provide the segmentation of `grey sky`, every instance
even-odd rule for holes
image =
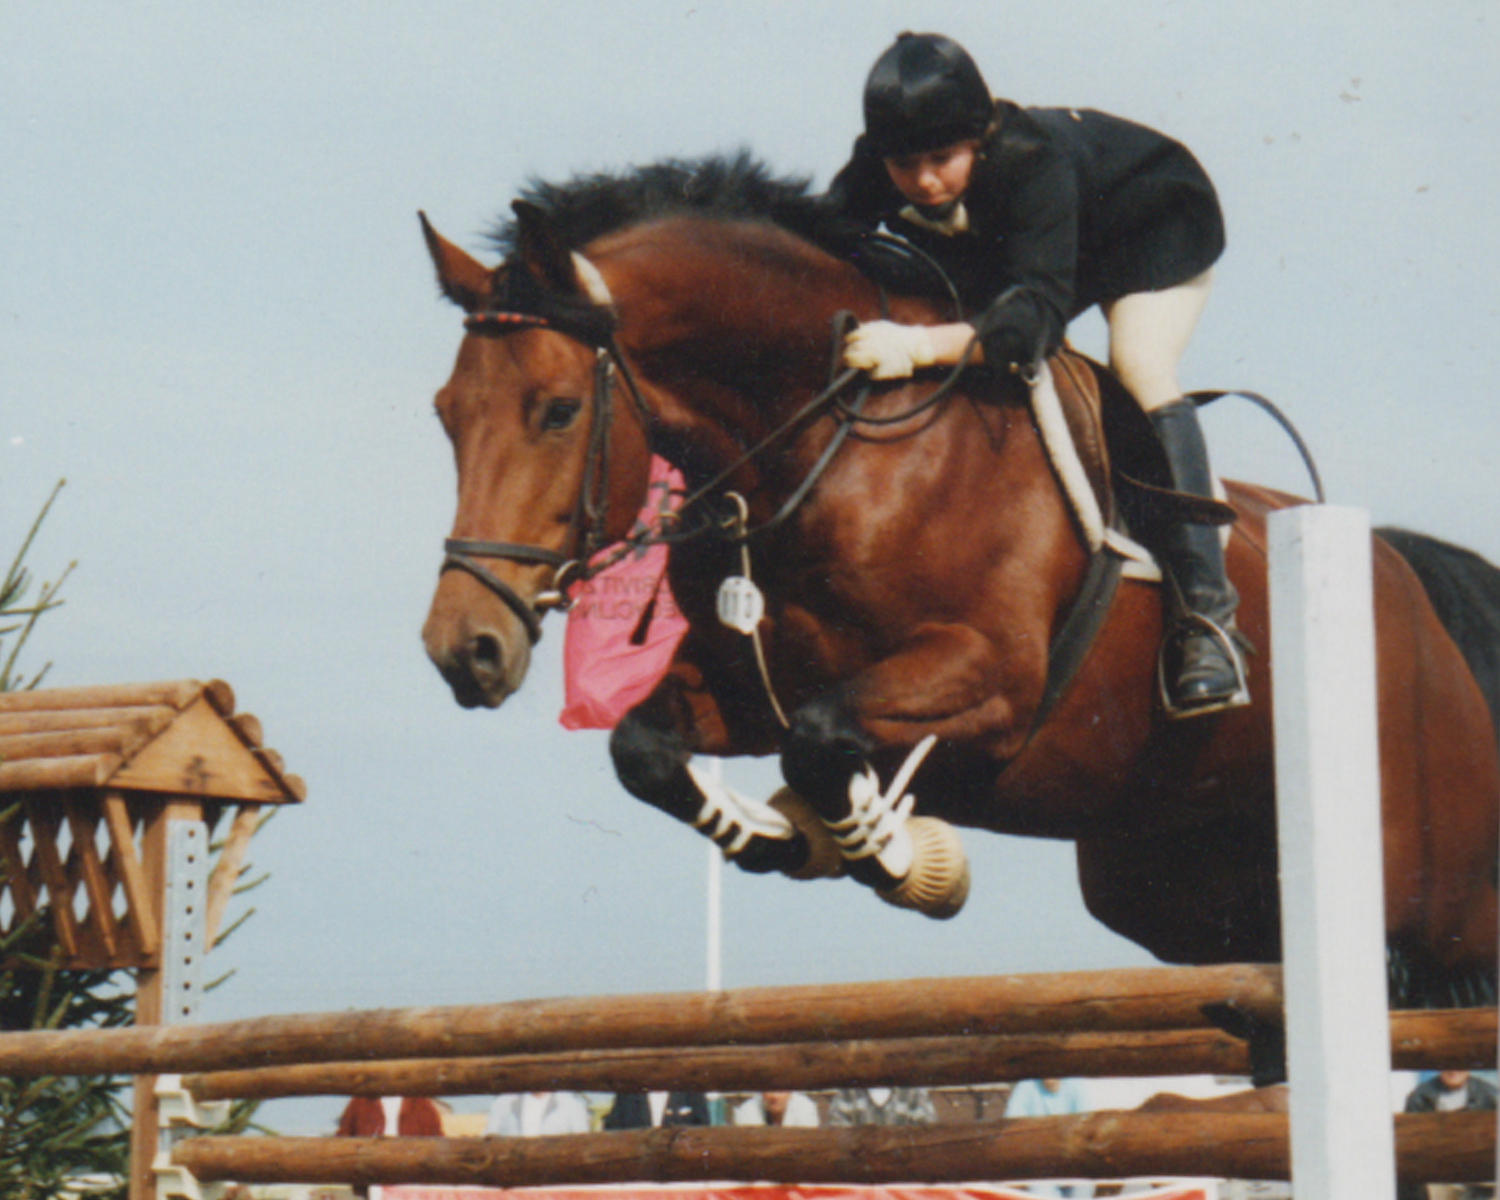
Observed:
[[[446,377],[460,334],[457,312],[438,300],[414,212],[472,251],[525,179],[748,145],[779,170],[828,179],[858,131],[859,90],[870,62],[900,28],[940,29],[968,44],[996,91],[1021,102],[1102,108],[1157,126],[1190,144],[1218,183],[1231,234],[1209,310],[1184,367],[1188,385],[1254,387],[1285,407],[1314,448],[1333,499],[1500,557],[1494,511],[1500,422],[1496,407],[1500,40],[1489,0],[1300,2],[791,2],[479,3],[60,3],[0,5],[0,550],[8,554],[55,480],[70,479],[32,564],[49,577],[75,556],[81,564],[32,655],[56,659],[53,684],[225,677],[311,791],[306,806],[275,819],[252,853],[274,878],[253,897],[259,913],[215,958],[240,975],[206,1002],[204,1017],[698,987],[703,979],[703,843],[632,800],[614,782],[602,737],[558,728],[560,627],[549,628],[526,692],[498,714],[459,711],[417,641],[452,509],[453,469],[429,399]],[[1082,912],[1067,846],[967,834],[976,880],[967,912],[942,926],[889,910],[852,885],[725,876],[726,986],[1106,966],[1149,961]],[[1247,408],[1210,416],[1211,446],[1224,473],[1306,491],[1292,450],[1262,416]],[[768,790],[771,767],[729,764],[730,782]],[[1098,321],[1077,325],[1082,347],[1098,352]]]

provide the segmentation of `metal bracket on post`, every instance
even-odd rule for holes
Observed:
[[[164,1024],[190,1023],[197,1017],[201,992],[202,960],[207,948],[204,942],[209,846],[207,825],[203,820],[179,819],[167,823],[161,955],[161,1019]],[[154,1088],[158,1117],[157,1151],[152,1162],[157,1200],[217,1200],[226,1193],[224,1184],[200,1184],[188,1171],[171,1162],[171,1146],[195,1129],[214,1128],[228,1117],[229,1103],[200,1105],[182,1088],[180,1075],[158,1076]]]
[[[162,945],[162,1022],[169,1024],[190,1022],[197,1017],[201,987],[201,962],[206,949],[204,942],[209,848],[207,826],[202,820],[177,820],[169,822]]]
[[[159,1125],[161,1129],[178,1132],[219,1128],[228,1120],[232,1105],[230,1101],[200,1102],[182,1086],[182,1077],[178,1075],[164,1075],[157,1078],[154,1090],[158,1101]]]
[[[159,1153],[153,1165],[156,1182],[158,1200],[219,1200],[226,1195],[227,1185],[220,1183],[201,1183],[186,1169],[171,1163],[168,1151]]]
[[[196,1130],[215,1129],[229,1118],[231,1101],[200,1103],[183,1087],[181,1075],[164,1075],[157,1078],[154,1090],[157,1099],[160,1134],[158,1151],[152,1168],[155,1175],[157,1200],[218,1200],[225,1193],[226,1185],[218,1183],[201,1184],[187,1170],[170,1161],[173,1146]]]

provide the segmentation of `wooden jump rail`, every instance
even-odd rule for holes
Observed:
[[[466,1057],[630,1048],[745,1045],[953,1035],[989,1035],[1210,1028],[1208,1007],[1226,1007],[1258,1020],[1275,1021],[1281,1014],[1280,969],[1272,966],[1229,965],[920,980],[511,1002],[496,1005],[401,1009],[259,1018],[216,1024],[0,1034],[0,1077],[80,1074],[172,1074],[331,1062]]]
[[[494,1057],[313,1064],[210,1073],[185,1078],[182,1085],[198,1102],[318,1095],[486,1095],[551,1090],[610,1092],[816,1090],[838,1087],[916,1086],[951,1087],[1049,1077],[1142,1077],[1204,1074],[1248,1075],[1250,1067],[1246,1043],[1214,1029],[1187,1029],[1114,1033],[941,1036],[836,1042],[579,1051]],[[1393,1012],[1392,1055],[1395,1069],[1493,1069],[1497,1060],[1497,1018],[1493,1009]]]
[[[794,1087],[965,1084],[1060,1073],[1092,1076],[1245,1071],[1249,1061],[1243,1044],[1208,1026],[1205,1010],[1225,1002],[1266,1019],[1279,1012],[1279,973],[1272,967],[1228,967],[1107,972],[539,1002],[466,1011],[468,1044],[566,1041],[581,1048],[494,1057],[320,1063],[205,1074],[184,1082],[198,1100],[298,1094],[453,1094],[561,1088],[618,1091],[682,1088],[705,1091]],[[1156,1174],[1286,1180],[1291,1176],[1289,1119],[1280,1113],[1120,1113],[902,1129],[671,1129],[526,1139],[192,1138],[175,1145],[171,1162],[203,1182],[535,1186],[751,1179],[792,1184],[864,1184]],[[1403,1181],[1481,1182],[1493,1176],[1496,1124],[1488,1113],[1397,1116],[1398,1173]],[[1491,1066],[1496,1058],[1497,1012],[1488,1009],[1392,1013],[1393,1058],[1400,1064]],[[779,1036],[819,1039],[878,1029],[926,1034],[846,1040],[671,1045],[660,1039],[684,1024],[698,1039]],[[429,1023],[432,1011],[355,1015],[367,1035]],[[1085,1033],[1056,1032],[1057,1025],[1086,1022],[1096,1028]],[[621,1038],[646,1044],[619,1049]]]
[[[199,1180],[237,1182],[520,1186],[712,1181],[738,1178],[789,1183],[885,1184],[916,1180],[934,1183],[1076,1176],[1114,1178],[1151,1174],[1289,1180],[1288,1120],[1278,1114],[1107,1113],[962,1125],[837,1129],[681,1128],[535,1138],[428,1139],[415,1138],[193,1138],[174,1147],[172,1160]],[[1491,1113],[1398,1115],[1395,1119],[1399,1177],[1405,1181],[1481,1182],[1493,1178],[1496,1124]]]
[[[1266,1021],[1281,1014],[1280,971],[1275,967],[1234,965],[952,979],[517,1002],[496,1005],[273,1017],[209,1025],[0,1035],[0,1075],[205,1072],[190,1081],[197,1099],[317,1093],[448,1094],[565,1086],[587,1091],[969,1083],[1052,1073],[1140,1075],[1245,1069],[1245,1048],[1210,1026],[1210,1012],[1223,1007]],[[1287,1117],[1278,1114],[1172,1113],[1121,1113],[896,1130],[660,1130],[536,1139],[187,1138],[172,1146],[170,1164],[200,1182],[486,1184],[673,1182],[741,1178],[790,1183],[931,1181],[1083,1175],[1182,1174],[1284,1179],[1290,1176]],[[1477,1182],[1492,1174],[1495,1125],[1485,1113],[1397,1118],[1402,1178]],[[1495,1062],[1496,1011],[1394,1013],[1391,1037],[1399,1062],[1480,1065]]]

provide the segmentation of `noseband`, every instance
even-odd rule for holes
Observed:
[[[564,321],[537,314],[517,312],[483,312],[468,315],[463,322],[468,332],[482,336],[499,336],[525,328],[547,328],[589,345],[595,352],[590,433],[582,483],[570,527],[569,543],[582,536],[576,558],[544,546],[451,537],[444,542],[445,557],[440,571],[459,570],[468,573],[502,601],[524,625],[532,645],[540,640],[542,615],[554,608],[568,608],[567,587],[596,573],[588,564],[606,544],[609,438],[612,415],[612,394],[616,373],[624,379],[631,398],[645,423],[649,416],[635,382],[611,334],[600,337]],[[553,567],[555,573],[552,587],[529,602],[483,564],[481,558]]]

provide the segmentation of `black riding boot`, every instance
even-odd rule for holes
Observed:
[[[1164,530],[1154,548],[1175,592],[1177,611],[1161,647],[1160,674],[1163,702],[1170,716],[1190,716],[1249,703],[1243,657],[1234,639],[1233,620],[1239,597],[1226,575],[1220,532],[1214,525],[1179,520]],[[1176,491],[1212,498],[1213,486],[1206,446],[1193,402],[1184,398],[1148,413],[1164,451]]]

